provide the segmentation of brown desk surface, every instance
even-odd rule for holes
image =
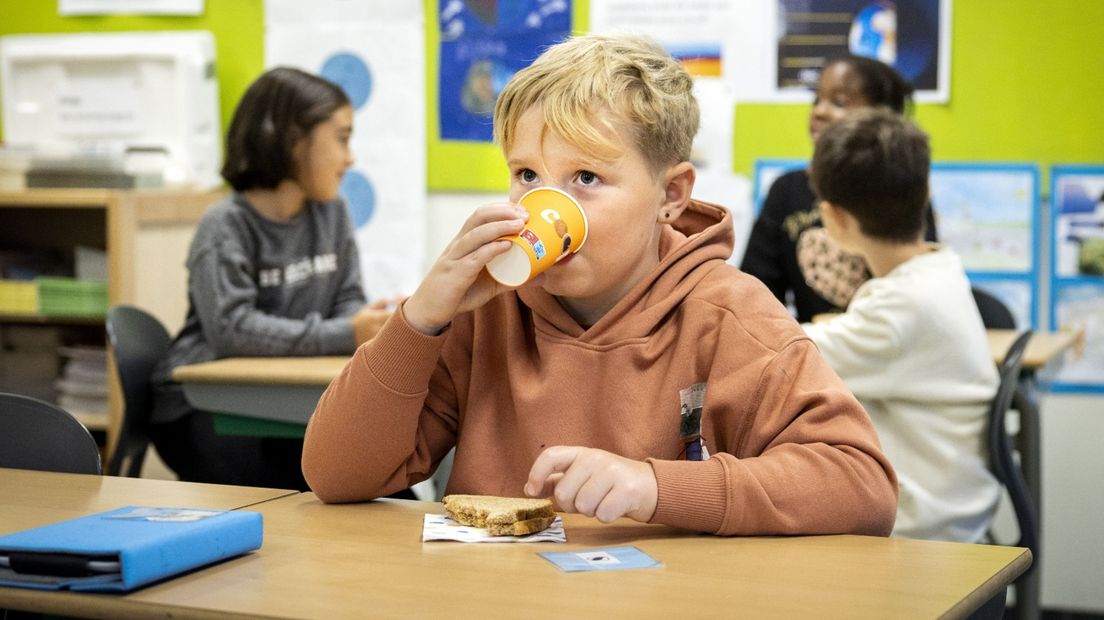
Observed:
[[[1044,366],[1074,345],[1078,337],[1077,333],[1068,331],[1050,332],[1036,331],[1031,337],[1024,355],[1023,368],[1030,370],[1034,370]],[[990,348],[995,362],[1000,362],[1020,332],[1016,330],[1003,330],[989,329],[987,333]]]
[[[265,516],[265,542],[258,552],[122,596],[0,590],[0,598],[19,594],[22,606],[55,613],[109,616],[136,615],[316,617],[552,617],[676,617],[687,614],[703,616],[897,618],[961,617],[990,597],[1030,565],[1029,551],[1014,548],[848,536],[781,538],[721,538],[622,521],[609,525],[575,515],[564,515],[569,543],[498,544],[420,543],[423,513],[442,511],[438,503],[391,500],[345,505],[324,506],[311,494],[298,494],[252,506]],[[633,544],[664,564],[655,569],[567,574],[535,554],[540,551],[561,551]]]
[[[333,356],[331,357],[296,357],[282,358],[276,357],[228,358],[202,363],[182,366],[175,369],[172,376],[175,381],[182,382],[217,383],[234,383],[326,386],[342,370],[349,360],[349,356]]]
[[[110,510],[128,505],[135,505],[227,510],[239,508],[297,493],[297,491],[145,479],[46,472],[0,468],[0,535],[62,520]]]
[[[229,358],[179,367],[173,372],[173,379],[180,382],[325,386],[340,372],[349,360],[346,355],[325,357],[256,358]],[[1024,367],[1030,369],[1039,368],[1074,345],[1077,335],[1070,332],[1040,332],[1034,334],[1025,353]],[[1014,330],[987,330],[990,349],[995,361],[1000,362],[1018,333]]]

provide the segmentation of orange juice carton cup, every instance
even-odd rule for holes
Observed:
[[[521,232],[516,235],[501,237],[512,243],[511,249],[488,262],[487,271],[494,279],[505,286],[518,287],[545,271],[559,261],[578,251],[586,241],[588,226],[585,212],[574,198],[561,190],[549,187],[540,187],[531,190],[521,197],[519,203],[529,211],[529,218]]]

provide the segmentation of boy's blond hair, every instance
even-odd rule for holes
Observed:
[[[615,128],[608,120],[605,127],[595,126],[594,114],[606,110],[612,112],[613,119],[627,122],[633,132],[636,146],[656,171],[667,165],[689,160],[692,142],[699,125],[699,107],[692,93],[692,79],[682,66],[654,41],[643,36],[591,34],[572,38],[549,48],[530,65],[515,74],[498,97],[494,114],[494,140],[505,150],[511,148],[518,119],[534,105],[542,105],[546,126],[572,144],[602,160],[616,159],[626,146],[614,142]]]

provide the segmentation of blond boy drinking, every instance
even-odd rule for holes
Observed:
[[[690,199],[696,173],[688,159],[699,116],[688,73],[656,44],[639,38],[590,35],[556,44],[509,82],[496,103],[494,132],[511,172],[509,202],[484,205],[473,213],[413,294],[373,340],[363,346],[321,399],[308,428],[303,463],[305,476],[323,502],[372,500],[429,477],[450,448],[457,448],[447,493],[552,496],[560,510],[594,516],[606,523],[621,517],[720,534],[889,533],[896,503],[895,479],[865,412],[783,308],[760,282],[725,264],[734,244],[731,217],[723,208]],[[521,231],[527,213],[514,203],[524,192],[547,185],[571,193],[587,212],[589,231],[585,247],[519,289],[505,289],[488,277],[483,266],[510,246],[498,238]]]

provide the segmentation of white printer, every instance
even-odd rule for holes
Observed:
[[[219,186],[222,154],[214,39],[207,31],[171,31],[147,33],[91,33],[52,35],[13,35],[0,37],[0,85],[5,152],[9,159],[23,159],[28,180],[36,175],[43,180],[36,185],[86,185],[116,187],[152,185],[181,185],[204,189]]]

